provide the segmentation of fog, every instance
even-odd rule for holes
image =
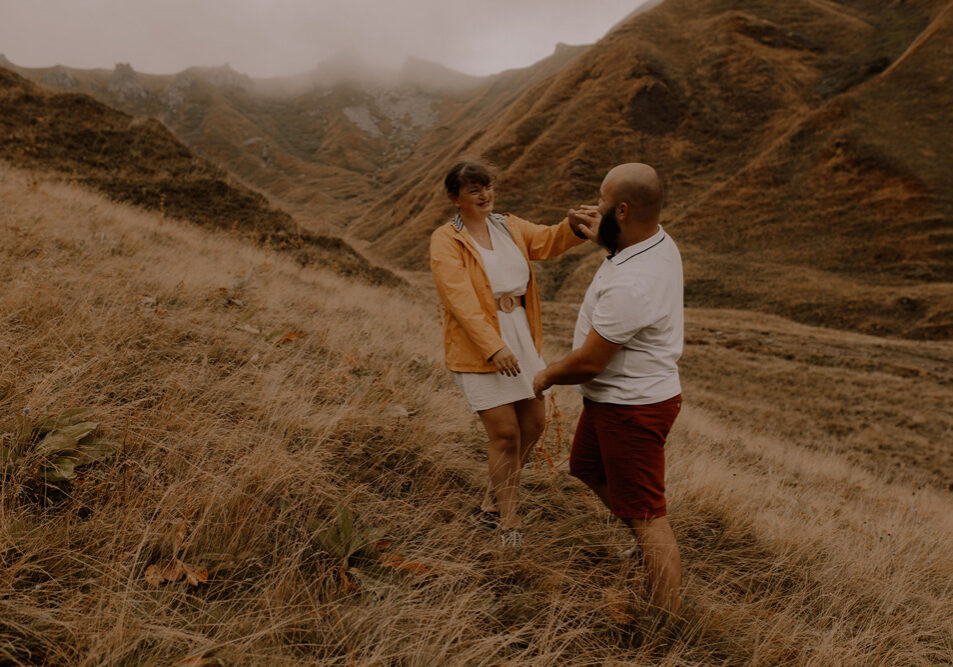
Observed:
[[[173,73],[190,66],[214,66],[230,63],[235,70],[257,77],[290,75],[310,70],[322,61],[342,52],[356,53],[371,64],[395,67],[411,56],[431,60],[469,74],[486,75],[509,68],[527,66],[551,53],[557,42],[580,44],[595,42],[615,24],[642,4],[642,0],[484,0],[475,3],[452,0],[405,0],[401,2],[355,0],[0,0],[0,52],[15,64],[26,67],[44,67],[59,64],[77,68],[112,68],[116,62],[129,62],[138,72]]]

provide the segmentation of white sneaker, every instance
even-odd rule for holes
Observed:
[[[619,551],[617,557],[622,560],[626,560],[638,556],[640,552],[640,548],[637,544],[630,547]]]
[[[501,541],[504,548],[513,549],[524,548],[524,537],[523,533],[519,528],[501,531]]]

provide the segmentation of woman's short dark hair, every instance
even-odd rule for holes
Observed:
[[[447,193],[454,197],[459,196],[461,189],[474,183],[485,187],[492,185],[493,179],[489,166],[477,160],[465,159],[455,163],[446,176],[444,182]]]

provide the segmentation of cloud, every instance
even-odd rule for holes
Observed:
[[[193,65],[218,65],[228,62],[236,69],[255,76],[283,75],[309,70],[323,60],[342,51],[354,52],[375,63],[398,65],[409,56],[423,57],[472,74],[489,74],[506,68],[526,66],[550,53],[558,41],[576,44],[593,42],[640,4],[640,0],[483,0],[469,4],[450,0],[406,0],[397,3],[378,0],[42,0],[0,0],[0,51],[17,64],[36,67],[62,64],[74,67],[111,67],[116,62],[130,62],[137,71],[168,74]]]

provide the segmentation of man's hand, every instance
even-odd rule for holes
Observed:
[[[602,216],[598,211],[598,207],[593,205],[582,205],[577,209],[570,209],[567,215],[573,231],[583,235],[591,241],[598,243],[597,236],[598,227]]]
[[[548,379],[547,369],[543,369],[537,373],[538,374],[534,377],[533,386],[534,394],[537,399],[543,399],[543,392],[552,386],[552,382]]]
[[[520,374],[520,369],[518,359],[507,346],[504,346],[489,359],[498,367],[500,373],[507,376],[515,377]]]

